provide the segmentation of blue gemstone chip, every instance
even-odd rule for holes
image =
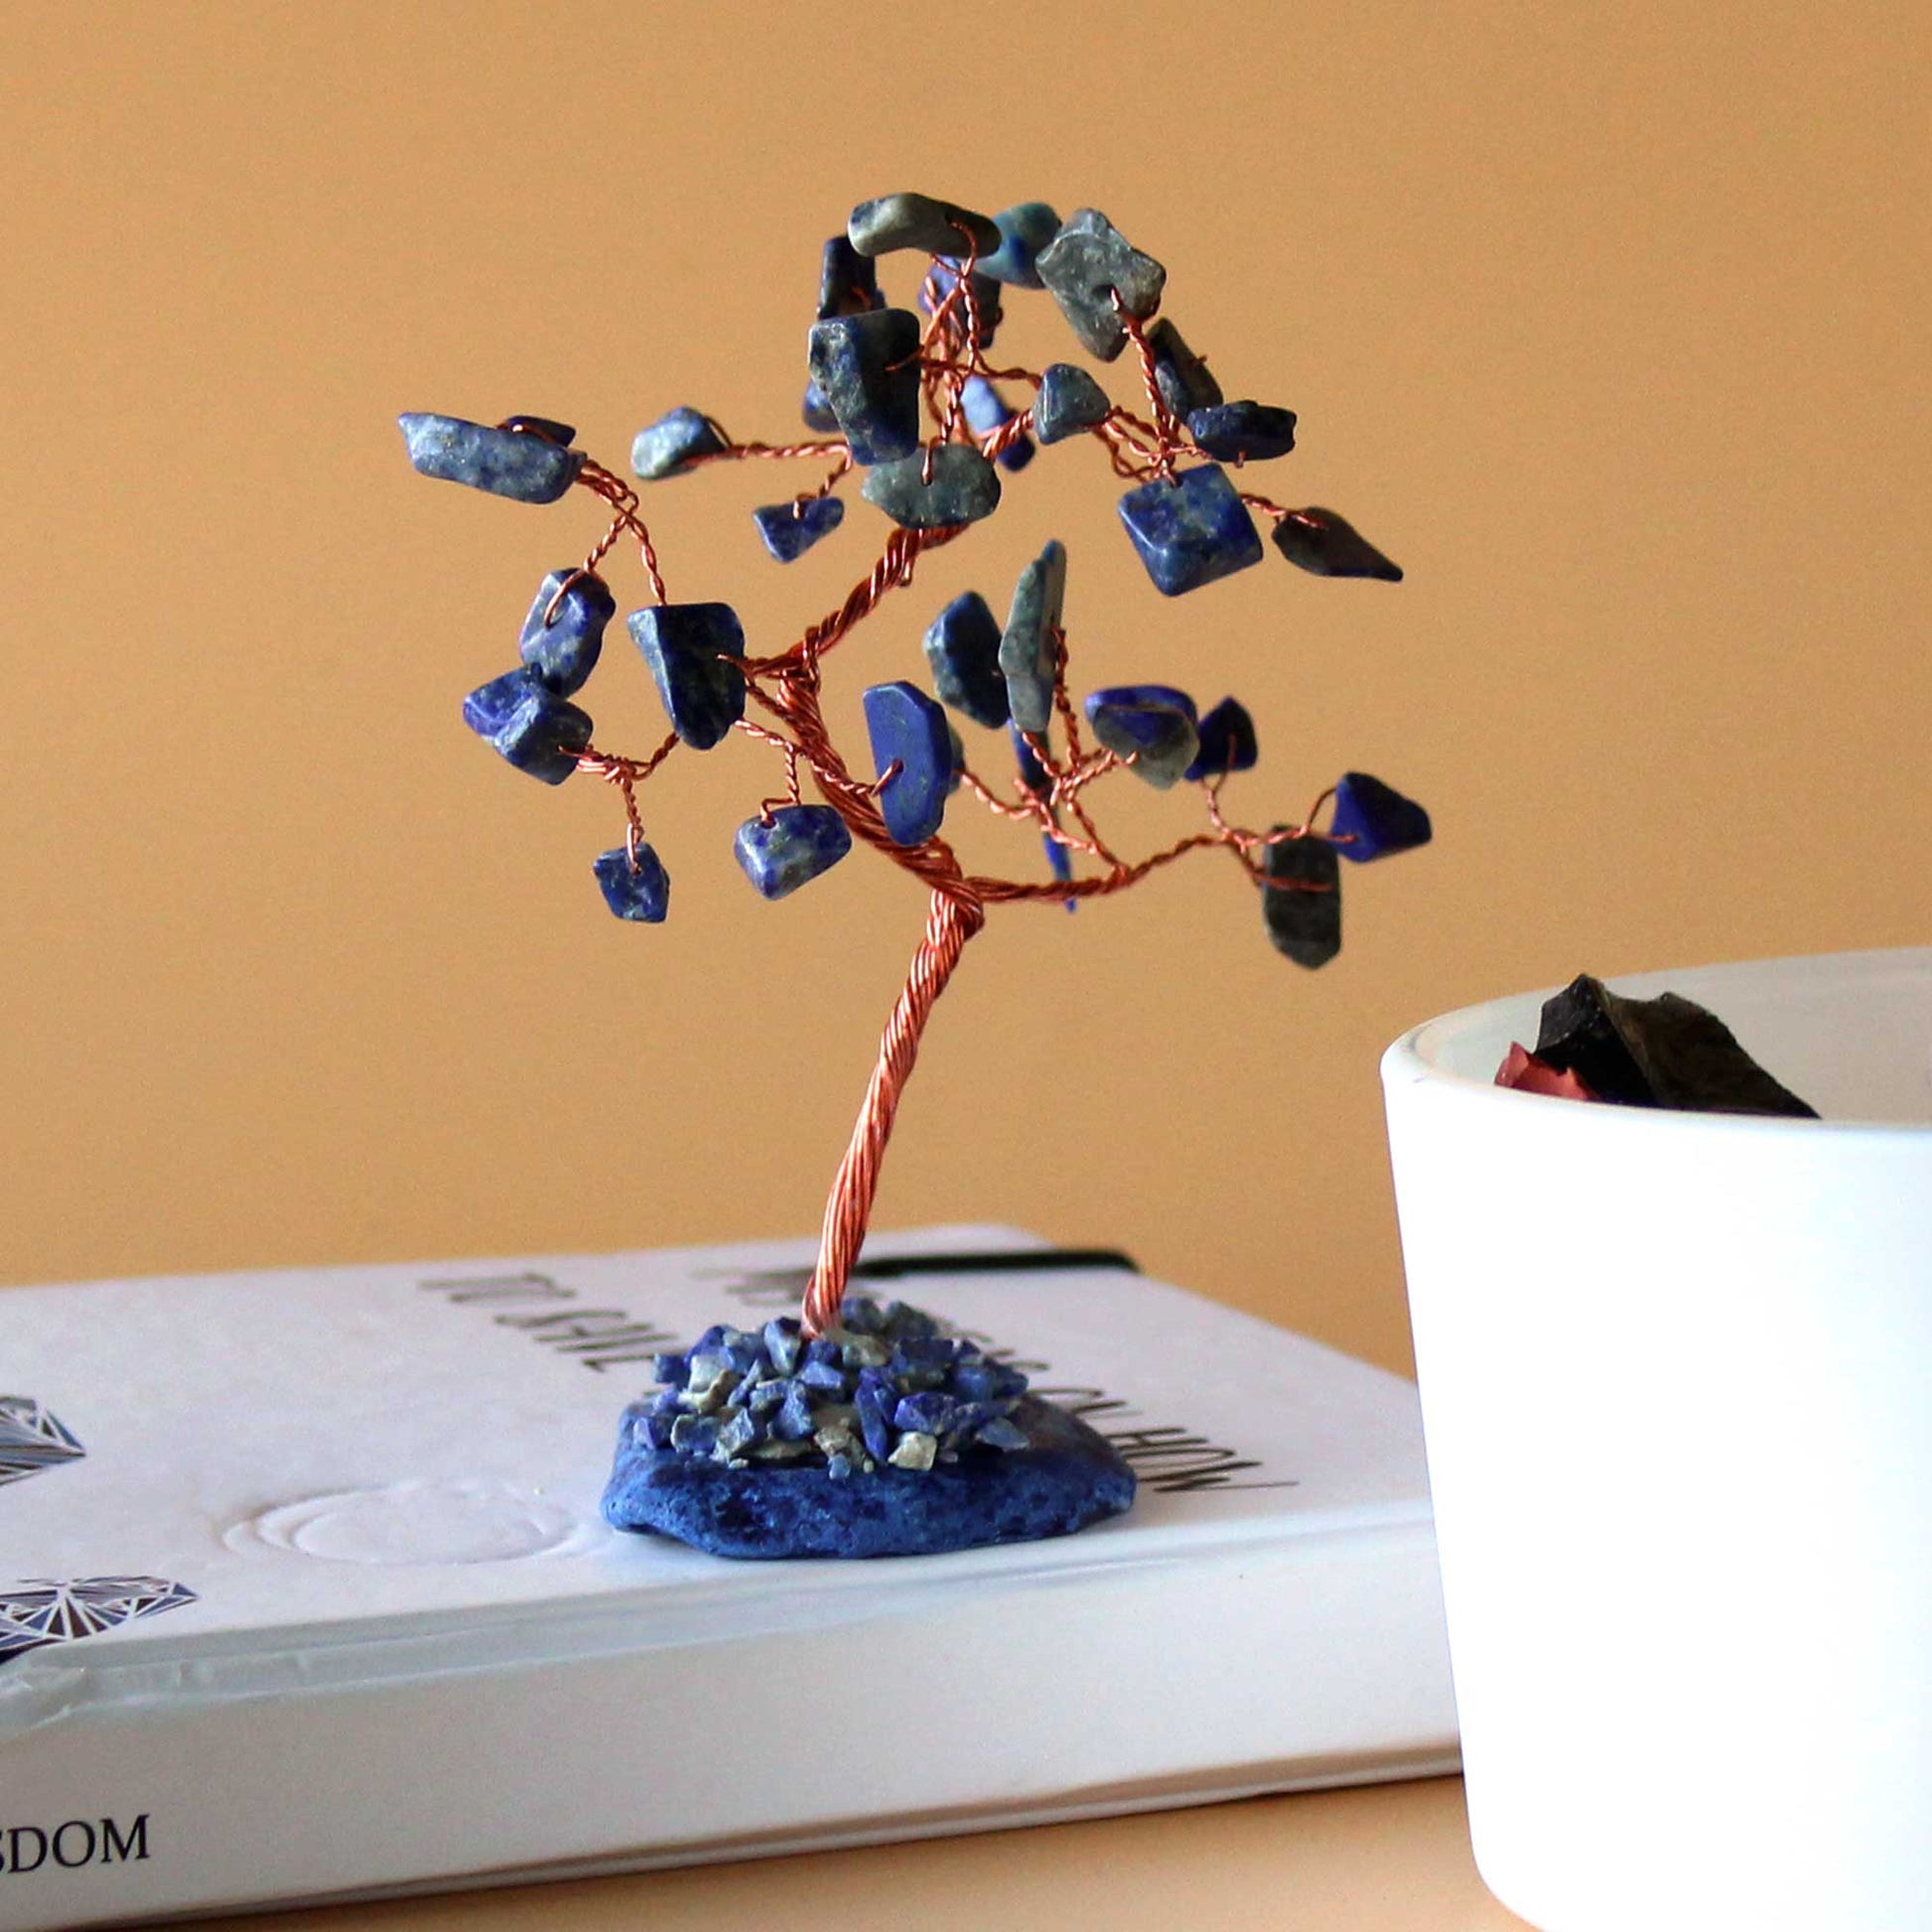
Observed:
[[[981,273],[1014,286],[1035,290],[1043,288],[1036,266],[1038,253],[1051,242],[1061,223],[1055,209],[1042,202],[1017,204],[992,217],[1002,239],[999,247],[979,259],[978,266]]]
[[[768,819],[750,819],[738,829],[733,847],[738,863],[758,893],[768,901],[782,898],[830,869],[851,851],[852,837],[837,811],[830,806],[798,804],[773,808]]]
[[[745,655],[744,631],[733,609],[721,603],[649,606],[628,615],[628,628],[652,675],[669,721],[681,741],[695,750],[709,750],[723,740],[745,712],[746,682],[739,660]]]
[[[842,233],[825,241],[822,252],[817,319],[823,321],[867,312],[883,306],[875,261],[854,249],[848,236]]]
[[[593,863],[593,869],[609,909],[621,920],[660,924],[668,912],[669,878],[652,846],[640,844],[634,862],[626,847],[619,847],[601,854]]]
[[[978,340],[982,348],[990,346],[1005,316],[1000,283],[975,270],[969,282],[978,329]],[[936,261],[929,272],[934,299],[928,299],[927,287],[922,283],[918,298],[920,309],[932,314],[951,294],[959,280],[959,268],[950,262]],[[963,334],[966,324],[965,305],[963,299],[952,311]]]
[[[1415,849],[1430,842],[1434,831],[1428,810],[1368,773],[1345,772],[1336,785],[1330,835],[1342,857],[1361,863]]]
[[[1272,460],[1293,452],[1298,418],[1293,411],[1245,400],[1194,409],[1185,416],[1189,439],[1206,454],[1221,462]]]
[[[912,312],[892,308],[818,322],[809,336],[809,375],[848,441],[855,462],[865,466],[911,456],[919,447],[919,321]]]
[[[575,771],[578,754],[590,741],[594,724],[587,714],[549,689],[527,666],[500,676],[471,692],[463,704],[463,721],[513,766],[549,784],[561,783]]]
[[[702,458],[721,453],[726,447],[715,426],[702,412],[688,406],[676,408],[635,435],[631,452],[631,469],[643,481],[659,481],[691,472]]]
[[[1191,412],[1220,405],[1223,401],[1223,391],[1203,360],[1190,348],[1171,319],[1163,316],[1147,332],[1147,345],[1154,361],[1158,389],[1169,410],[1184,420]]]
[[[903,527],[922,529],[957,527],[981,520],[997,509],[1002,491],[998,470],[977,449],[961,444],[948,444],[938,449],[877,464],[864,479],[862,495]]]
[[[1274,946],[1300,966],[1315,970],[1338,954],[1341,943],[1341,901],[1339,869],[1334,847],[1321,837],[1303,836],[1269,846],[1264,866],[1266,881],[1261,894],[1265,927]]]
[[[1221,776],[1234,771],[1250,769],[1258,762],[1258,742],[1252,717],[1238,701],[1228,696],[1201,717],[1198,726],[1199,749],[1194,760],[1181,774],[1188,781]]]
[[[1315,506],[1289,511],[1275,526],[1272,541],[1288,561],[1312,574],[1338,578],[1365,578],[1399,583],[1403,578],[1403,569],[1367,540],[1339,513]]]
[[[617,610],[613,596],[601,578],[573,567],[551,572],[544,578],[523,625],[519,641],[522,660],[557,696],[570,697],[584,685],[599,661],[607,624]]]
[[[1083,702],[1088,721],[1101,745],[1122,759],[1131,759],[1133,772],[1161,790],[1171,787],[1193,762],[1199,748],[1196,707],[1187,693],[1162,685],[1114,686],[1091,693]]]
[[[1021,730],[1039,733],[1049,728],[1058,673],[1058,645],[1054,632],[1061,626],[1067,559],[1063,544],[1052,539],[1023,571],[1017,583],[1000,648],[999,661],[1007,686],[1012,719]]]
[[[996,730],[1007,724],[1010,714],[1007,686],[998,664],[1002,629],[982,595],[968,591],[946,605],[924,634],[923,647],[937,695],[943,703],[985,727]]]
[[[409,460],[418,473],[433,479],[451,481],[510,499],[536,503],[552,503],[563,496],[575,481],[585,461],[583,453],[563,448],[542,434],[530,434],[431,413],[411,412],[397,417]]]
[[[1090,429],[1105,421],[1112,409],[1111,401],[1098,382],[1085,370],[1069,363],[1052,363],[1043,372],[1034,408],[1034,430],[1041,444],[1051,444]]]
[[[992,219],[951,203],[914,193],[897,193],[858,204],[849,215],[847,235],[855,251],[869,257],[906,249],[956,257],[966,245],[979,255],[991,254],[1003,245],[1004,236]]]
[[[780,563],[793,561],[840,526],[846,509],[842,499],[829,495],[757,508],[753,513],[756,527],[768,553]]]
[[[1159,306],[1167,272],[1158,261],[1133,248],[1098,209],[1076,209],[1036,258],[1036,271],[1085,348],[1101,360],[1115,360],[1129,340],[1113,300],[1117,296],[1124,311],[1139,321],[1151,317]]]
[[[916,686],[901,680],[867,688],[861,697],[877,773],[883,775],[895,762],[900,768],[879,788],[878,803],[890,835],[899,846],[917,846],[936,834],[942,821],[953,770],[952,741],[943,709]]]
[[[1261,562],[1264,551],[1250,514],[1224,471],[1213,465],[1184,472],[1172,482],[1157,479],[1126,493],[1119,501],[1119,515],[1158,590],[1169,596],[1179,595]]]

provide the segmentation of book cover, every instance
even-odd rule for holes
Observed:
[[[1134,1511],[1068,1539],[876,1563],[732,1563],[605,1526],[597,1509],[622,1405],[651,1383],[651,1358],[722,1318],[747,1326],[794,1306],[811,1243],[126,1281],[0,1294],[0,1932],[567,1875],[991,1827],[1454,1768],[1453,1719],[1414,1388],[1400,1379],[1098,1257],[1064,1256],[1012,1229],[942,1228],[874,1242],[869,1291],[921,1305],[1013,1362],[1119,1446],[1141,1480]]]

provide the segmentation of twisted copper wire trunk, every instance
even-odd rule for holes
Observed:
[[[908,970],[906,981],[882,1035],[879,1053],[855,1127],[828,1198],[818,1260],[804,1297],[800,1319],[807,1335],[815,1335],[837,1323],[846,1286],[867,1230],[880,1172],[901,1094],[915,1062],[921,1035],[935,1001],[946,986],[966,943],[984,922],[984,910],[978,898],[936,887],[932,892],[924,936]]]

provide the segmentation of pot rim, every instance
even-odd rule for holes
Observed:
[[[1591,1123],[1594,1131],[1707,1135],[1716,1130],[1760,1136],[1876,1135],[1895,1140],[1932,1142],[1932,1120],[1861,1119],[1841,1114],[1828,1119],[1694,1112],[1607,1105],[1580,1105],[1570,1098],[1499,1087],[1489,1080],[1449,1070],[1439,1057],[1478,1032],[1494,1030],[1519,1037],[1528,1015],[1528,1037],[1534,1039],[1536,1014],[1543,1001],[1561,988],[1554,986],[1454,1009],[1410,1028],[1386,1048],[1379,1064],[1384,1087],[1391,1092],[1418,1085],[1453,1091],[1465,1105],[1547,1108],[1552,1126],[1567,1114]],[[1739,981],[1830,978],[1849,991],[1879,979],[1916,978],[1932,986],[1932,946],[1770,957],[1603,977],[1612,991],[1641,998],[1671,990],[1707,1003],[1723,1018],[1723,989]]]

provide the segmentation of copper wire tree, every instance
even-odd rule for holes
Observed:
[[[962,708],[947,673],[1005,680],[1021,773],[1004,790],[972,769],[948,726],[948,769],[932,770],[931,699],[893,685],[917,728],[900,746],[875,727],[872,776],[855,771],[829,732],[821,705],[827,661],[892,592],[910,586],[923,553],[954,541],[1000,500],[1000,474],[1026,468],[1038,444],[1089,434],[1130,486],[1121,515],[1159,587],[1173,595],[1261,560],[1258,513],[1286,558],[1318,575],[1399,579],[1401,572],[1332,510],[1290,508],[1233,484],[1224,472],[1292,448],[1295,418],[1286,410],[1223,400],[1217,382],[1158,311],[1165,273],[1090,209],[1063,222],[1037,203],[990,218],[915,195],[863,204],[825,248],[805,418],[826,433],[790,443],[740,442],[700,411],[679,408],[637,436],[632,468],[646,481],[748,459],[826,464],[818,486],[756,513],[769,550],[786,561],[840,525],[842,486],[863,468],[866,495],[894,520],[876,561],[840,605],[775,654],[749,650],[727,606],[672,606],[635,487],[577,449],[569,426],[526,416],[488,427],[436,415],[401,419],[413,463],[422,472],[534,502],[582,489],[608,506],[608,524],[579,566],[547,577],[524,630],[524,666],[473,693],[465,718],[513,763],[553,782],[578,771],[610,782],[623,800],[625,843],[597,861],[608,901],[622,917],[661,919],[669,883],[645,837],[636,792],[681,746],[707,749],[734,730],[779,755],[783,785],[740,831],[740,861],[767,896],[780,896],[861,841],[919,879],[930,893],[925,929],[884,1033],[853,1133],[833,1182],[800,1319],[808,1337],[835,1324],[870,1216],[886,1148],[933,1007],[994,903],[1059,904],[1113,895],[1195,850],[1225,851],[1259,892],[1276,945],[1305,965],[1320,965],[1339,945],[1338,854],[1364,860],[1428,840],[1423,809],[1364,773],[1347,773],[1297,823],[1260,831],[1233,824],[1220,803],[1228,775],[1255,762],[1253,723],[1231,698],[1201,719],[1182,692],[1126,686],[1073,702],[1057,596],[1064,555],[1052,544],[1025,577],[1004,631],[979,619],[978,663],[948,662],[946,637],[926,645],[944,698]],[[590,719],[567,700],[590,670],[614,603],[601,572],[626,537],[636,543],[652,603],[629,618],[675,728],[647,757],[628,756],[592,743]],[[1005,288],[1044,286],[1100,360],[1132,352],[1146,413],[1110,400],[1078,366],[996,366],[988,357]],[[1033,827],[1045,841],[1050,877],[1030,880],[969,872],[936,828],[910,838],[888,810],[896,787],[925,790],[965,791],[996,817]],[[1145,857],[1123,857],[1095,822],[1088,795],[1100,780],[1125,769],[1165,786],[1183,776],[1198,786],[1205,825]],[[918,316],[885,307],[875,258],[901,249],[924,257]],[[812,850],[790,872],[759,874],[756,858],[814,813]],[[1032,392],[1016,409],[994,385]],[[805,773],[824,805],[805,806]]]

